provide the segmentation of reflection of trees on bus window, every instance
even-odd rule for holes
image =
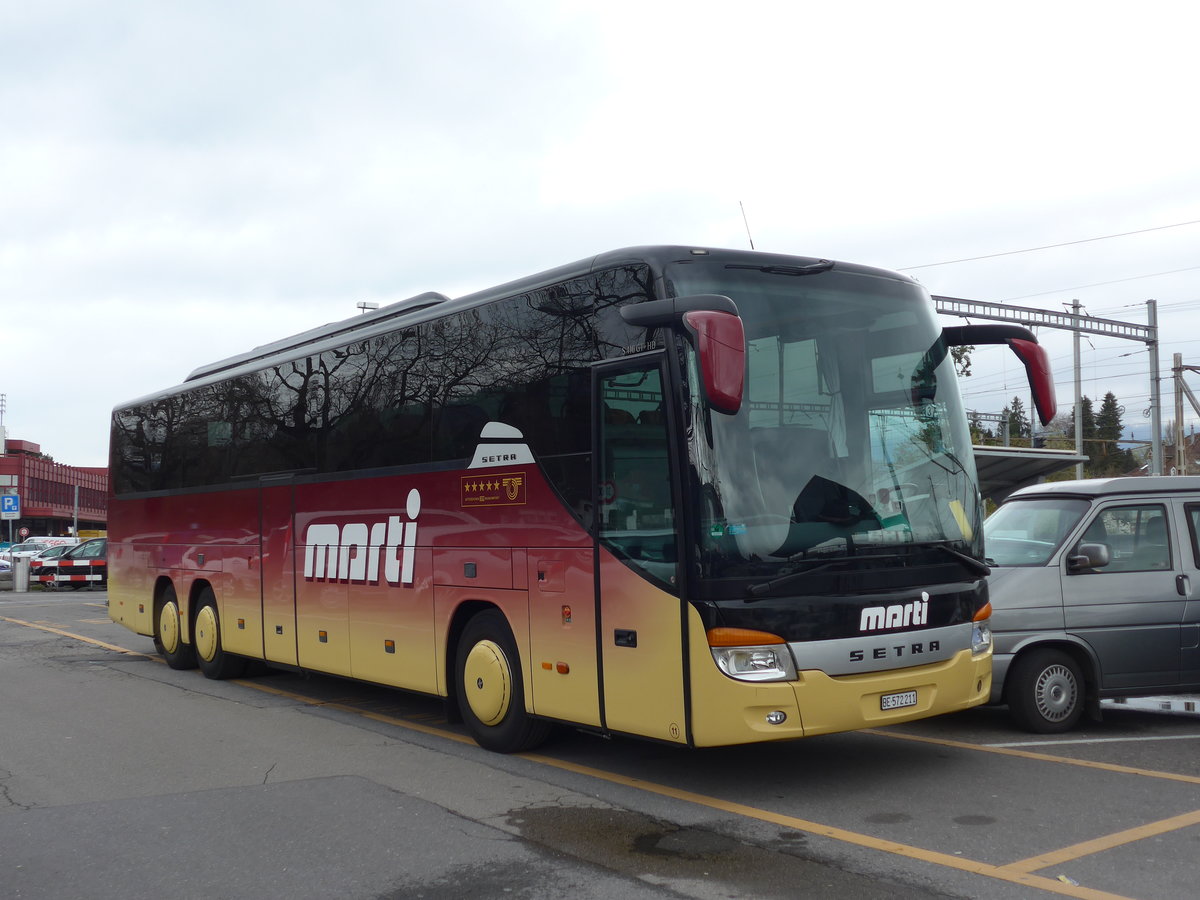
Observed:
[[[336,472],[468,460],[486,421],[504,421],[520,429],[567,506],[585,520],[592,493],[591,456],[590,367],[595,361],[620,355],[645,332],[620,320],[619,306],[650,298],[650,271],[632,264],[576,278],[429,321],[282,361],[270,360],[256,370],[252,364],[213,375],[113,416],[113,488],[119,493],[187,488],[275,472]]]

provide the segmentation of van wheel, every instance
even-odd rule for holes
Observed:
[[[501,753],[511,753],[530,749],[545,740],[551,729],[551,724],[530,717],[525,710],[522,672],[516,645],[506,618],[495,608],[476,614],[466,625],[457,648],[456,666],[458,705],[464,721],[473,738],[484,748]]]
[[[205,676],[212,679],[237,678],[244,674],[246,665],[245,659],[225,653],[222,646],[219,619],[215,596],[211,588],[206,586],[197,597],[198,608],[193,629],[193,642],[196,652],[197,663]]]
[[[180,625],[180,613],[176,593],[173,586],[167,586],[163,592],[155,626],[154,644],[157,650],[163,657],[170,668],[182,670],[195,668],[197,664],[194,647],[182,641]]]
[[[1078,723],[1084,711],[1084,683],[1080,668],[1074,659],[1064,652],[1047,648],[1032,651],[1018,658],[1010,671],[1005,692],[1011,715],[1022,728],[1037,733],[1056,733],[1068,731]]]

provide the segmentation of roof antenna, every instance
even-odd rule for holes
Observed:
[[[739,207],[741,210],[742,215],[750,245],[750,249],[754,250],[755,248],[743,203],[739,199]]]

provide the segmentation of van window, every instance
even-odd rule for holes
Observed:
[[[984,522],[985,546],[989,564],[1001,566],[1044,566],[1088,508],[1089,504],[1082,499],[1049,497],[1030,500],[1016,500],[1003,504]]]
[[[1101,510],[1088,526],[1080,542],[1106,544],[1110,551],[1111,561],[1108,566],[1095,570],[1100,573],[1112,573],[1171,569],[1171,557],[1165,507],[1155,504],[1110,507]]]
[[[1200,533],[1200,504],[1187,504],[1186,508],[1188,524],[1192,547],[1194,564],[1200,569],[1200,539],[1197,538]]]

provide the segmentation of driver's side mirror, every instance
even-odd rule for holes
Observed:
[[[1067,564],[1069,573],[1076,573],[1086,570],[1108,566],[1111,560],[1110,550],[1107,544],[1097,543],[1081,543],[1075,549],[1074,553],[1068,557]]]
[[[682,324],[690,335],[697,354],[705,400],[714,411],[734,416],[739,410],[743,399],[746,351],[744,327],[736,306],[731,299],[722,295],[694,295],[627,305],[620,309],[621,317],[630,324],[649,328]]]

